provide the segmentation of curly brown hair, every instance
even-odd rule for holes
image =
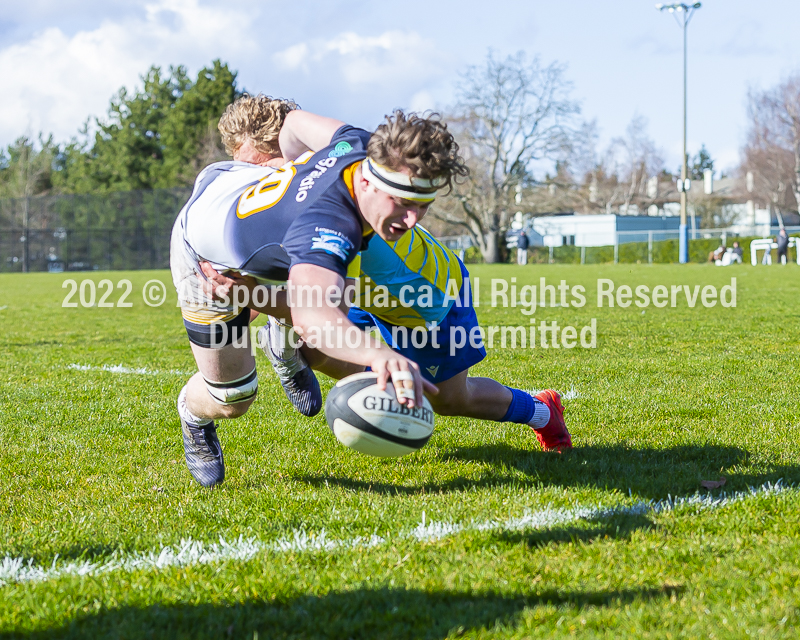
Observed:
[[[255,149],[260,152],[276,156],[282,155],[277,140],[286,115],[291,111],[300,107],[292,100],[274,98],[261,94],[254,96],[244,94],[228,106],[219,121],[218,126],[226,152],[232,156],[246,140],[250,139]]]
[[[429,113],[421,115],[413,112],[407,114],[402,110],[398,109],[381,124],[372,135],[368,144],[367,153],[371,160],[396,171],[405,168],[410,169],[413,177],[432,180],[443,179],[441,187],[447,187],[449,192],[458,177],[468,176],[468,169],[464,160],[458,153],[459,146],[438,113]]]

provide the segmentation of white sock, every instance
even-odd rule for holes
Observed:
[[[528,424],[535,429],[542,429],[547,425],[550,419],[551,415],[550,409],[547,405],[536,399],[534,399],[534,414]]]
[[[270,338],[270,342],[274,355],[281,360],[292,360],[298,351],[292,346],[292,342],[298,344],[298,337],[294,332],[293,328],[283,324],[279,319],[271,318],[269,324]]]
[[[180,417],[185,421],[200,426],[205,426],[213,421],[210,419],[200,418],[191,413],[186,402],[187,384],[182,389],[179,395],[177,406]]]

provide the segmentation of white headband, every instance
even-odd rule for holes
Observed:
[[[403,173],[395,171],[377,163],[366,157],[362,164],[362,174],[373,186],[391,195],[412,201],[429,203],[435,200],[438,190],[445,182],[444,177],[433,180],[411,177]]]

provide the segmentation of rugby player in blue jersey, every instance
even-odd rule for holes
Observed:
[[[362,293],[370,286],[385,286],[388,293],[379,304],[370,304],[369,297],[359,298],[347,316],[361,328],[377,326],[385,340],[397,351],[420,365],[422,376],[438,385],[439,394],[429,396],[434,409],[439,414],[519,423],[532,427],[543,449],[560,450],[573,446],[563,418],[563,408],[558,392],[548,390],[535,394],[505,386],[492,379],[468,376],[468,369],[486,356],[483,345],[470,339],[456,350],[450,348],[452,336],[460,330],[471,336],[478,325],[471,301],[467,270],[457,257],[420,226],[409,230],[396,240],[375,237],[351,265],[349,275],[360,279]],[[310,382],[309,375],[300,377],[300,372],[308,370],[307,361],[317,370],[338,378],[363,370],[363,366],[346,362],[311,349],[294,350],[281,324],[270,317],[268,325],[259,331],[259,341],[275,367],[288,396],[299,410],[307,415],[308,397],[319,393],[318,386],[306,385],[304,395],[298,387],[297,380]],[[392,159],[376,153],[363,160],[363,170],[371,178],[374,186],[395,198],[414,199],[424,205],[423,216],[436,193],[408,193],[412,184],[408,176],[391,168]],[[320,140],[334,136],[342,123],[321,118],[316,124]],[[404,116],[395,115],[372,138],[392,135],[392,130]],[[211,280],[226,287],[246,281],[220,277],[208,269]],[[415,345],[407,338],[412,331],[421,332],[435,326]],[[413,292],[411,306],[404,300],[403,289]],[[302,124],[310,127],[316,117],[308,113]],[[419,293],[424,290],[431,292],[423,305]],[[283,154],[290,157],[295,150],[282,148]],[[311,404],[321,407],[321,396]],[[416,157],[419,151],[411,148],[409,154]],[[413,145],[415,141],[405,140],[405,145]]]
[[[243,416],[255,398],[258,384],[255,363],[248,342],[249,309],[235,300],[217,301],[205,296],[200,285],[201,262],[220,270],[250,276],[262,284],[286,284],[290,290],[342,291],[348,266],[373,235],[390,243],[398,240],[425,215],[432,194],[466,171],[452,135],[437,119],[397,116],[374,134],[329,119],[298,111],[285,102],[248,96],[230,106],[221,120],[246,133],[233,148],[234,161],[215,163],[200,172],[191,197],[178,216],[172,233],[170,263],[185,325],[198,371],[180,392],[178,401],[187,465],[198,483],[211,487],[224,481],[224,458],[213,420]],[[417,363],[359,332],[341,307],[313,297],[304,303],[273,295],[256,307],[291,324],[305,340],[324,335],[326,326],[362,335],[355,348],[323,339],[314,345],[326,357],[362,368],[370,367],[377,373],[379,386],[392,381],[400,402],[413,406],[424,391],[435,395],[437,387],[421,377]],[[380,180],[364,161],[369,156],[392,165],[393,176],[408,183],[400,190],[408,197],[394,196],[378,185]],[[263,165],[281,154],[295,159],[277,169]],[[280,152],[266,124],[277,125]]]

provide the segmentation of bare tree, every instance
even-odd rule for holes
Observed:
[[[764,202],[780,210],[797,209],[800,198],[800,72],[772,89],[763,92],[751,91],[748,96],[748,115],[751,121],[747,141],[742,154],[743,158],[742,174],[752,170],[754,177],[754,193]]]
[[[470,68],[462,75],[458,101],[453,109],[450,121],[472,173],[463,184],[457,186],[450,198],[445,198],[434,215],[467,231],[488,263],[500,260],[500,247],[514,213],[518,208],[526,181],[530,182],[533,163],[543,160],[556,160],[567,146],[575,127],[579,106],[570,98],[571,84],[564,78],[564,67],[556,62],[543,67],[537,58],[530,60],[521,52],[498,61],[491,52],[483,66]]]
[[[647,183],[649,178],[661,172],[664,167],[664,162],[660,151],[647,133],[647,119],[640,115],[635,115],[626,129],[625,136],[614,138],[606,155],[607,174],[617,176],[615,194],[622,202],[623,211],[627,212],[633,203],[642,209],[648,205]],[[618,188],[623,185],[628,187],[623,191]]]
[[[627,212],[634,205],[640,210],[645,210],[657,197],[648,187],[649,182],[664,170],[662,154],[647,133],[647,120],[641,116],[635,116],[626,129],[625,135],[614,138],[603,153],[597,152],[598,136],[595,122],[584,124],[573,137],[568,158],[569,168],[579,168],[573,172],[576,190],[581,201],[574,207],[588,213],[611,212],[617,208]]]

